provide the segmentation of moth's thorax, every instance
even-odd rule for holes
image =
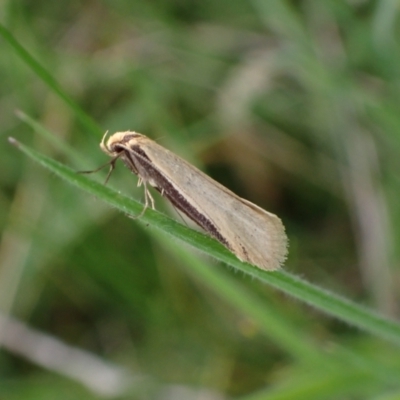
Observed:
[[[117,132],[108,138],[107,142],[105,142],[107,131],[105,134],[100,144],[101,149],[110,156],[116,156],[120,152],[122,148],[128,146],[129,142],[133,141],[137,138],[144,136],[133,131],[126,131],[124,132]]]

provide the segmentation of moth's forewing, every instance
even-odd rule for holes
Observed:
[[[225,245],[240,259],[267,270],[273,270],[279,268],[285,260],[287,252],[287,239],[283,225],[279,218],[248,201],[241,198],[181,158],[141,134],[130,140],[127,144],[132,149],[138,145],[153,165],[173,186],[176,191],[186,199],[188,203],[215,226],[223,239],[210,229],[209,233],[218,239]],[[194,221],[202,225],[194,217]]]

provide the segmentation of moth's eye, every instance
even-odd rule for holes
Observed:
[[[110,146],[110,150],[113,152],[118,154],[124,151],[124,148],[118,144],[113,144]]]

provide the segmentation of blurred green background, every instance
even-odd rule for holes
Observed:
[[[190,249],[177,241],[161,241],[150,227],[129,218],[51,175],[8,143],[9,135],[77,170],[94,169],[108,160],[98,147],[102,132],[134,130],[147,135],[196,165],[238,194],[283,218],[290,240],[290,255],[284,269],[396,319],[399,315],[400,157],[400,31],[398,2],[357,0],[133,1],[124,0],[58,1],[1,0],[0,7],[0,152],[0,228],[0,399],[224,399],[400,399],[400,348],[324,315],[259,282]],[[199,262],[226,276],[226,282],[238,288],[237,298],[246,299],[249,292],[282,329],[280,340],[255,318],[235,306],[235,292],[229,301],[191,270]],[[137,178],[120,164],[108,185],[141,201],[144,193],[136,188]],[[22,46],[49,74],[40,76],[17,46]],[[27,115],[52,134],[66,149],[34,130]],[[156,208],[180,219],[157,194]],[[289,339],[297,336],[304,353],[299,357]],[[65,101],[52,83],[52,78],[73,102]],[[102,183],[106,171],[90,176]]]

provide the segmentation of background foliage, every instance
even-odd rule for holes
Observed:
[[[400,398],[400,356],[398,347],[324,315],[261,283],[157,233],[143,222],[133,220],[50,174],[7,143],[9,135],[76,170],[93,169],[107,161],[97,146],[104,131],[138,130],[196,164],[236,193],[279,215],[286,225],[291,247],[285,269],[395,319],[399,316],[399,241],[400,67],[398,7],[394,1],[333,0],[275,1],[260,0],[203,2],[163,1],[3,1],[0,5],[0,108],[1,162],[0,222],[2,229],[0,248],[0,395],[8,399],[85,398],[146,399],[237,398],[250,399]],[[143,197],[134,177],[121,165],[111,179],[110,186],[138,200]],[[159,196],[156,208],[179,218]],[[105,172],[91,178],[102,182]]]

